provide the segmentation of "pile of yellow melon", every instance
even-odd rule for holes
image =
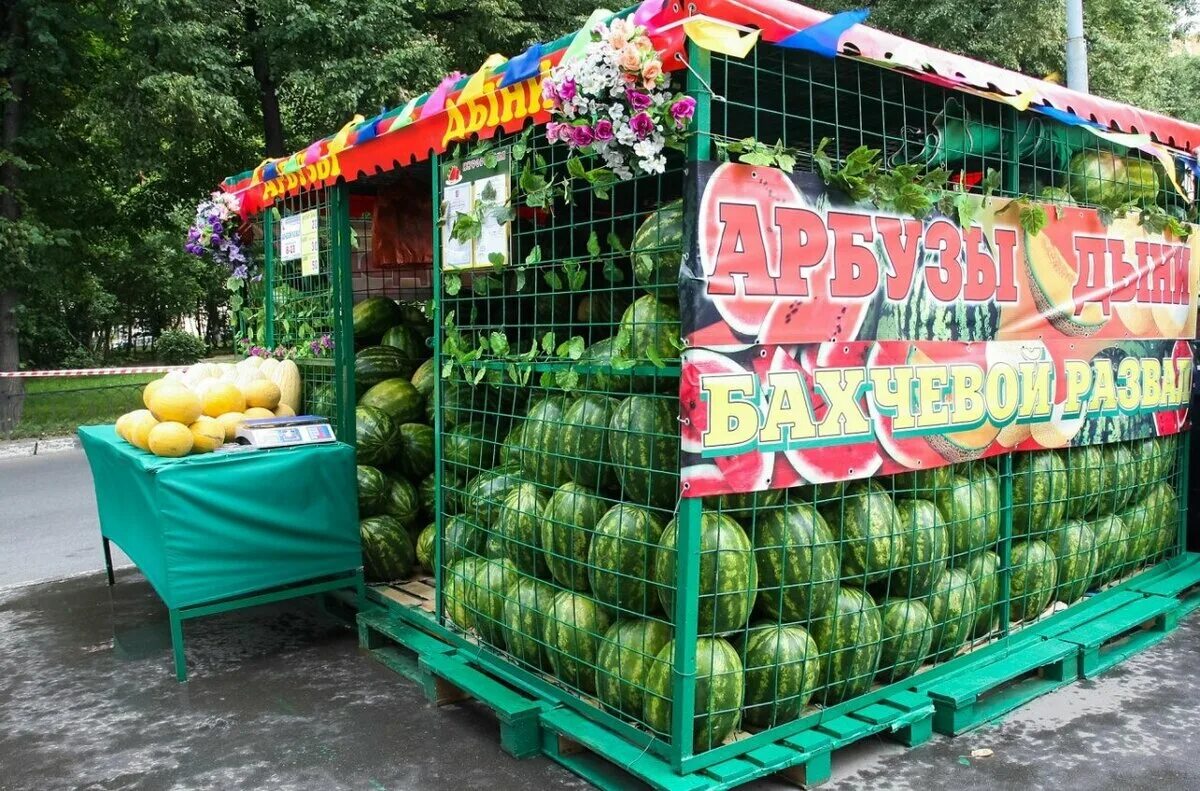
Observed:
[[[184,371],[172,371],[162,378],[148,383],[142,392],[145,408],[122,415],[116,422],[116,432],[121,438],[141,449],[163,457],[179,457],[194,453],[211,452],[223,444],[234,440],[239,425],[246,419],[289,416],[295,415],[301,404],[301,386],[298,368],[293,361],[249,357],[235,364],[196,363]]]

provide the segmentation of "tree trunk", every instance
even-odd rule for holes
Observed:
[[[17,62],[22,51],[24,34],[23,20],[15,3],[7,2],[2,5],[8,56],[4,77],[10,91],[4,103],[0,134],[0,149],[7,153],[12,151],[20,133],[21,123],[21,101],[24,95],[25,79]],[[0,371],[16,371],[19,367],[19,338],[17,322],[19,295],[14,286],[0,288]],[[0,434],[12,431],[20,420],[24,402],[24,380],[13,378],[0,378]],[[22,217],[16,196],[19,185],[19,167],[7,157],[0,167],[0,214],[8,223],[18,223]]]
[[[288,153],[285,149],[282,123],[279,108],[277,88],[270,67],[269,54],[261,34],[261,29],[254,4],[247,4],[244,13],[244,22],[253,75],[259,86],[260,101],[263,118],[267,157],[281,157]]]

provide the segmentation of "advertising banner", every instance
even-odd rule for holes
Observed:
[[[1104,225],[1094,211],[1074,207],[1048,208],[1048,225],[1037,235],[1023,231],[1005,200],[986,200],[967,229],[945,217],[905,218],[840,203],[815,177],[729,163],[702,170],[697,238],[680,279],[686,344],[681,382],[684,496],[745,492],[927,469],[1019,451],[1113,442],[1172,434],[1187,428],[1192,378],[1197,289],[1194,245],[1147,232],[1131,219]]]

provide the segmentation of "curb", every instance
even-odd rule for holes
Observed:
[[[0,460],[39,455],[45,455],[77,449],[81,447],[78,438],[73,436],[66,436],[33,440],[17,440],[6,442],[0,442]]]

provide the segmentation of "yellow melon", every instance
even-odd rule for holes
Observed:
[[[175,370],[167,373],[162,379],[180,384],[188,385],[184,376],[184,372],[180,370]]]
[[[242,370],[247,369],[257,369],[263,361],[263,358],[255,356],[250,356],[239,361],[235,367]]]
[[[202,416],[188,427],[193,437],[192,451],[196,453],[211,452],[222,445],[225,440],[225,428],[215,417]]]
[[[133,414],[131,411],[130,413],[126,413],[117,418],[115,425],[115,432],[120,438],[128,442],[126,432]]]
[[[273,382],[265,378],[249,382],[243,389],[247,406],[252,407],[260,407],[270,410],[275,409],[280,402],[281,396],[280,388]]]
[[[129,442],[142,450],[149,450],[148,438],[151,431],[158,425],[158,421],[149,410],[139,410],[132,413],[127,429]]]
[[[206,392],[201,396],[203,414],[214,418],[226,413],[244,411],[246,404],[242,391],[233,383],[220,380],[210,380]]]
[[[266,377],[271,378],[274,371],[280,364],[279,360],[272,358],[265,358],[258,367],[258,370]]]
[[[148,442],[150,452],[157,456],[164,457],[179,457],[187,455],[193,447],[193,436],[187,425],[173,421],[168,421],[157,424],[149,433]]]
[[[144,388],[142,397],[143,403],[148,410],[153,395],[165,382],[170,381],[166,377],[149,382]]]
[[[274,415],[278,417],[288,417],[295,416],[296,412],[287,404],[281,402],[274,411]]]
[[[182,423],[185,427],[195,421],[202,413],[202,406],[200,398],[188,388],[172,383],[164,383],[154,393],[149,405],[150,410],[158,420]]]
[[[228,442],[235,442],[237,429],[246,417],[241,411],[232,411],[220,415],[216,420],[222,425],[225,435],[225,440]]]
[[[271,410],[261,407],[250,407],[244,413],[244,418],[249,419],[272,418],[276,416]]]
[[[209,378],[207,363],[195,363],[184,371],[184,381],[190,386],[194,386],[203,380]]]

